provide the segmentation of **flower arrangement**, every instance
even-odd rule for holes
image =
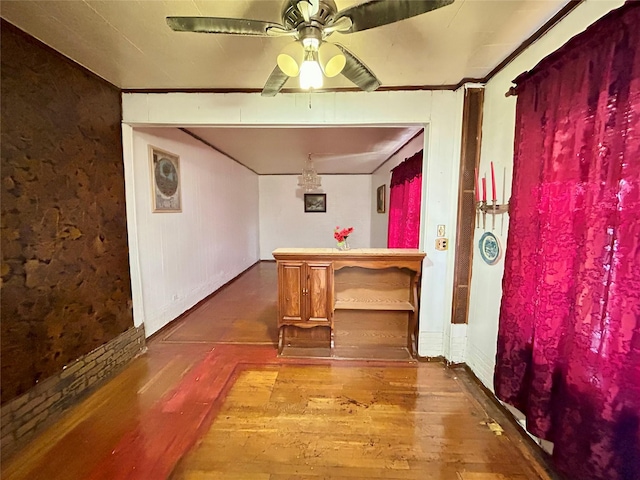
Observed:
[[[338,242],[342,242],[354,231],[353,227],[344,228],[341,230],[339,226],[337,226],[334,231],[334,237]]]
[[[347,241],[348,236],[354,231],[353,227],[349,227],[341,229],[338,225],[334,230],[334,237],[338,243],[338,248],[344,250],[348,250],[349,248]]]

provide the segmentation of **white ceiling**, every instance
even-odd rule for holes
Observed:
[[[299,174],[310,152],[314,165],[319,174],[370,174],[420,131],[423,127],[413,127],[320,127],[297,128],[189,128],[188,131],[208,142],[222,152],[239,161],[259,174]]]
[[[260,89],[273,69],[277,53],[292,40],[285,38],[269,38],[175,32],[166,25],[165,16],[210,16],[257,19],[280,23],[281,0],[146,0],[15,0],[0,2],[0,16],[122,89]],[[408,20],[348,35],[335,33],[328,39],[345,45],[375,73],[384,87],[437,86],[458,84],[463,78],[483,78],[566,4],[568,0],[456,0],[453,4]],[[193,129],[194,133],[260,173],[292,173],[300,170],[299,165],[309,152],[317,154],[317,166],[327,173],[348,173],[369,172],[415,133],[415,129],[360,128],[350,129],[279,129],[277,142],[271,141],[273,132],[221,129]],[[325,88],[350,88],[354,85],[340,75],[333,79],[325,79]],[[353,0],[336,0],[339,10],[362,2]],[[321,162],[322,155],[329,155],[342,161]],[[284,89],[297,88],[297,79],[290,79]],[[291,146],[284,152],[283,145]]]

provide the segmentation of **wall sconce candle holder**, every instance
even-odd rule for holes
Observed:
[[[487,214],[491,215],[491,221],[492,225],[491,230],[495,230],[495,219],[496,215],[502,215],[509,212],[510,204],[509,202],[502,204],[498,204],[496,199],[490,202],[482,201],[476,202],[476,228],[480,228],[480,218],[482,215],[482,229],[486,231],[486,216]],[[504,225],[504,217],[502,217],[502,225]]]

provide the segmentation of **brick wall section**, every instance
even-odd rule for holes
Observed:
[[[2,458],[6,458],[29,441],[35,434],[39,433],[60,418],[60,414],[75,404],[87,394],[116,374],[132,359],[141,353],[145,347],[144,327],[132,328],[69,365],[59,373],[41,382],[24,394],[7,403],[0,408],[1,421],[1,446]]]

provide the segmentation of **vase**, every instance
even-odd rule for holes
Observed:
[[[345,237],[343,241],[342,242],[338,242],[337,245],[338,250],[345,251],[350,249],[350,247],[348,243],[348,237]]]

